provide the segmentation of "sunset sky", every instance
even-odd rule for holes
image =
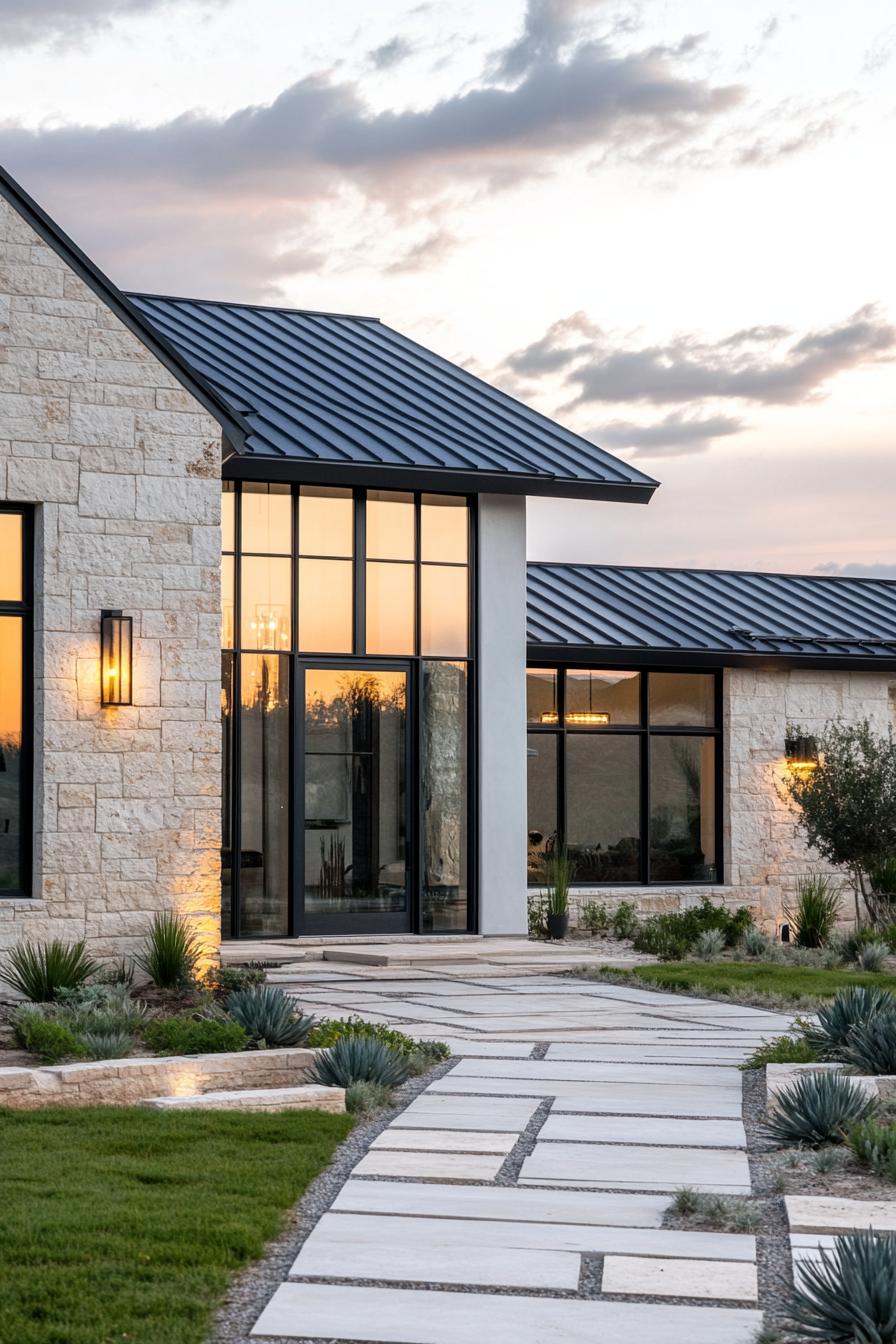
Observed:
[[[0,160],[122,288],[374,314],[630,460],[663,483],[649,507],[534,500],[530,507],[531,558],[896,575],[893,515],[896,492],[896,187],[896,13],[891,0],[797,0],[779,7],[753,0],[479,0],[410,4],[376,0],[0,0]]]

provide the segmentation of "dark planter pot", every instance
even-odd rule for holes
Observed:
[[[567,934],[569,926],[569,914],[554,914],[548,913],[546,923],[551,940],[561,940],[565,938]]]

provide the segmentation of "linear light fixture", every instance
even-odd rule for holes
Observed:
[[[131,617],[124,616],[120,610],[104,610],[101,615],[100,663],[101,671],[101,703],[103,707],[119,706],[132,704],[133,639],[133,622]]]

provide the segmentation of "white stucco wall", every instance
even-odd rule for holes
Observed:
[[[791,903],[798,877],[809,871],[829,871],[817,853],[808,850],[796,825],[794,815],[779,795],[779,786],[786,774],[784,743],[788,725],[798,725],[817,736],[830,721],[858,722],[866,717],[882,734],[893,721],[896,671],[866,672],[736,668],[724,672],[723,719],[723,747],[724,885],[578,889],[574,899],[575,912],[586,900],[602,900],[613,906],[624,900],[634,900],[643,912],[681,908],[706,894],[733,907],[747,903],[757,919],[771,930],[780,924],[785,906]],[[851,895],[844,891],[844,916],[851,910]]]
[[[525,692],[526,639],[526,499],[502,495],[482,495],[479,502],[478,584],[479,588],[478,676],[479,696],[479,882],[480,931],[484,934],[520,934],[526,932],[526,715]]]
[[[21,938],[86,938],[93,950],[117,955],[135,950],[153,912],[172,907],[190,915],[208,946],[219,939],[221,775],[220,742],[220,428],[198,403],[17,213],[0,197],[0,499],[36,504],[35,608],[35,815],[33,899],[0,901],[0,946]],[[102,608],[120,608],[134,619],[134,702],[130,707],[100,709],[98,624]]]

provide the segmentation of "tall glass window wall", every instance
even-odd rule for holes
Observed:
[[[31,730],[29,658],[31,627],[30,511],[14,506],[0,505],[0,897],[30,895],[31,814],[30,791]]]
[[[462,496],[243,482],[226,484],[223,499],[222,689],[225,778],[223,880],[224,935],[242,936],[331,931],[465,931],[470,925],[471,800],[469,795],[471,702],[471,531],[469,502]]]
[[[721,751],[718,673],[568,667],[527,669],[528,765],[528,864],[530,883],[544,878],[545,858],[565,840],[578,884],[710,883],[720,880],[719,813]]]

